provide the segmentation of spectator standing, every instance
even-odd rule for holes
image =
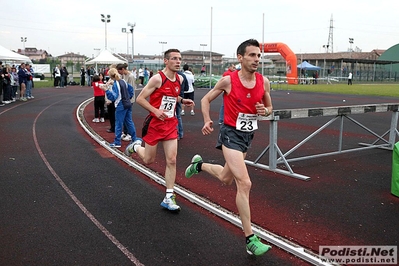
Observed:
[[[61,88],[63,88],[67,86],[67,78],[69,74],[65,66],[62,66],[61,71]]]
[[[59,65],[57,65],[54,70],[54,78],[55,78],[54,82],[54,86],[57,88],[61,87],[60,86],[61,73],[60,70]]]
[[[100,87],[105,89],[108,100],[114,101],[115,109],[115,137],[114,142],[110,144],[110,147],[116,148],[121,147],[121,140],[122,130],[123,124],[126,124],[128,132],[132,137],[133,141],[141,140],[136,136],[135,131],[136,133],[135,126],[132,119],[132,104],[130,100],[134,95],[133,87],[125,81],[121,79],[119,74],[116,68],[109,69],[109,76],[114,82],[112,86],[112,89],[108,89],[108,87]]]
[[[186,63],[183,67],[184,73],[185,76],[187,81],[188,89],[187,91],[184,91],[184,98],[187,99],[191,99],[194,103],[194,85],[193,87],[194,81],[194,76],[192,72],[190,70],[189,72],[189,67]],[[194,109],[194,105],[191,105],[190,108],[190,113],[193,117],[195,114]],[[185,107],[183,104],[181,114],[183,117],[185,114]]]
[[[138,73],[141,86],[142,85],[144,84],[144,69],[143,71],[142,67],[140,67]]]
[[[110,128],[106,131],[109,133],[115,133],[115,102],[108,99],[106,93],[105,95],[105,100],[107,108],[108,117],[110,124]],[[109,78],[106,83],[103,87],[107,88],[112,88],[114,82],[113,80]],[[113,64],[109,66],[109,70],[114,69],[116,68],[116,64]]]
[[[352,79],[353,75],[352,77],[352,72],[349,72],[348,79],[348,85],[352,85]]]
[[[31,68],[29,64],[26,64],[25,69],[26,75],[27,73],[26,90],[26,98],[28,99],[32,99],[34,98],[32,94],[32,86],[33,76],[31,72]]]
[[[137,71],[136,67],[133,67],[132,71],[131,72],[133,76],[134,82],[133,87],[136,91],[137,87],[137,82],[136,84],[137,80]]]
[[[184,106],[182,103],[178,102],[176,108],[176,117],[178,121],[178,140],[182,139],[184,135],[184,131],[183,124],[181,116],[182,116],[182,106]],[[180,97],[184,98],[184,94],[189,88],[187,79],[183,71],[178,71],[178,74],[182,76],[183,78],[183,80],[181,84]]]
[[[81,66],[80,73],[80,86],[84,86],[85,84],[85,70],[83,66]]]
[[[121,76],[123,80],[124,80],[133,87],[133,92],[134,90],[134,86],[135,80],[133,74],[129,71],[127,70],[128,66],[126,63],[122,63],[124,64],[118,64],[116,68],[117,68],[118,72]],[[121,137],[122,140],[127,141],[131,141],[132,139],[131,135],[128,133],[127,126],[128,125],[124,124],[123,133]],[[135,91],[133,94],[133,97],[131,98],[132,108],[133,108],[133,104],[135,101]],[[134,135],[136,135],[136,132],[134,132]],[[132,110],[133,113],[133,109]]]
[[[87,66],[86,71],[86,75],[87,85],[90,86],[91,86],[91,76],[90,72],[91,74],[90,66]]]
[[[16,67],[14,65],[11,69],[11,83],[12,91],[11,93],[12,97],[12,101],[15,102],[16,100],[17,91],[19,86],[19,79],[18,75],[16,71]]]
[[[94,114],[95,112],[94,118],[92,121],[96,123],[101,122],[105,122],[104,116],[105,98],[105,92],[99,87],[104,84],[103,81],[103,76],[101,73],[98,75],[94,75],[92,85],[93,83],[94,99]]]
[[[2,81],[3,89],[3,101],[1,101],[5,104],[8,104],[12,102],[11,95],[11,69],[9,65],[7,65],[2,69],[2,73],[1,74],[3,78],[3,83]]]
[[[204,64],[201,68],[201,76],[206,76],[206,67]]]
[[[25,65],[23,62],[20,66],[19,71],[18,69],[18,74],[20,86],[20,101],[27,101],[27,98],[25,97],[26,87],[27,80],[28,76],[25,69]]]
[[[146,67],[145,66],[144,73],[144,81],[143,85],[145,86],[148,82],[150,73],[149,72],[148,68]]]

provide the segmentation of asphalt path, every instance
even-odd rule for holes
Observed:
[[[93,95],[89,87],[69,87],[64,89],[46,88],[33,90],[35,98],[26,102],[13,103],[0,109],[0,130],[1,134],[0,151],[0,265],[307,265],[307,263],[276,247],[264,256],[255,258],[246,254],[243,236],[241,230],[182,198],[177,198],[183,210],[177,215],[162,209],[159,205],[164,195],[164,187],[154,182],[117,159],[87,135],[76,120],[75,112],[78,105]],[[186,162],[192,154],[187,154],[182,163]],[[190,136],[188,128],[186,134]],[[157,166],[162,167],[162,162]]]

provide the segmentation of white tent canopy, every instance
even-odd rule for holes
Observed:
[[[106,50],[102,50],[98,56],[84,63],[87,65],[89,65],[96,64],[94,65],[102,64],[107,65],[112,64],[127,63],[127,61],[126,59],[124,60],[113,55],[110,51]]]
[[[29,57],[16,53],[0,45],[0,59],[1,61],[19,63],[32,63],[32,62]]]

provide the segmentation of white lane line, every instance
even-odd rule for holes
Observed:
[[[124,162],[138,171],[144,174],[154,181],[165,186],[166,184],[164,178],[160,175],[152,170],[139,163],[133,159],[126,156],[118,149],[110,148],[108,142],[91,129],[84,117],[83,112],[84,108],[95,98],[89,98],[78,106],[76,113],[76,116],[81,126],[91,138],[92,138],[111,153]],[[294,243],[285,238],[268,231],[258,225],[252,224],[253,231],[261,238],[298,257],[314,265],[336,265],[322,261],[322,258],[317,254],[312,251]],[[231,223],[240,228],[243,228],[239,216],[224,208],[192,192],[177,184],[175,184],[175,192],[181,196]]]
[[[95,217],[83,204],[74,194],[63,181],[52,167],[46,158],[41,149],[37,139],[36,132],[36,124],[38,119],[44,111],[50,107],[59,103],[66,100],[66,99],[59,101],[54,103],[48,106],[39,113],[36,117],[33,124],[33,136],[35,145],[38,152],[43,161],[56,180],[70,197],[75,203],[83,212],[94,224],[117,248],[121,250],[126,257],[137,266],[144,266],[123,244],[119,242],[117,238],[102,225]]]

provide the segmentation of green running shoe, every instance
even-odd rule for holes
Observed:
[[[271,246],[264,244],[261,242],[258,236],[254,235],[249,239],[250,241],[246,246],[247,253],[248,253],[251,255],[259,256],[262,255],[272,248],[271,247]]]
[[[200,155],[196,154],[197,155],[194,155],[191,161],[191,164],[186,168],[185,172],[185,176],[188,178],[192,177],[194,174],[198,174],[198,172],[197,167],[198,163],[202,163],[202,157]]]

